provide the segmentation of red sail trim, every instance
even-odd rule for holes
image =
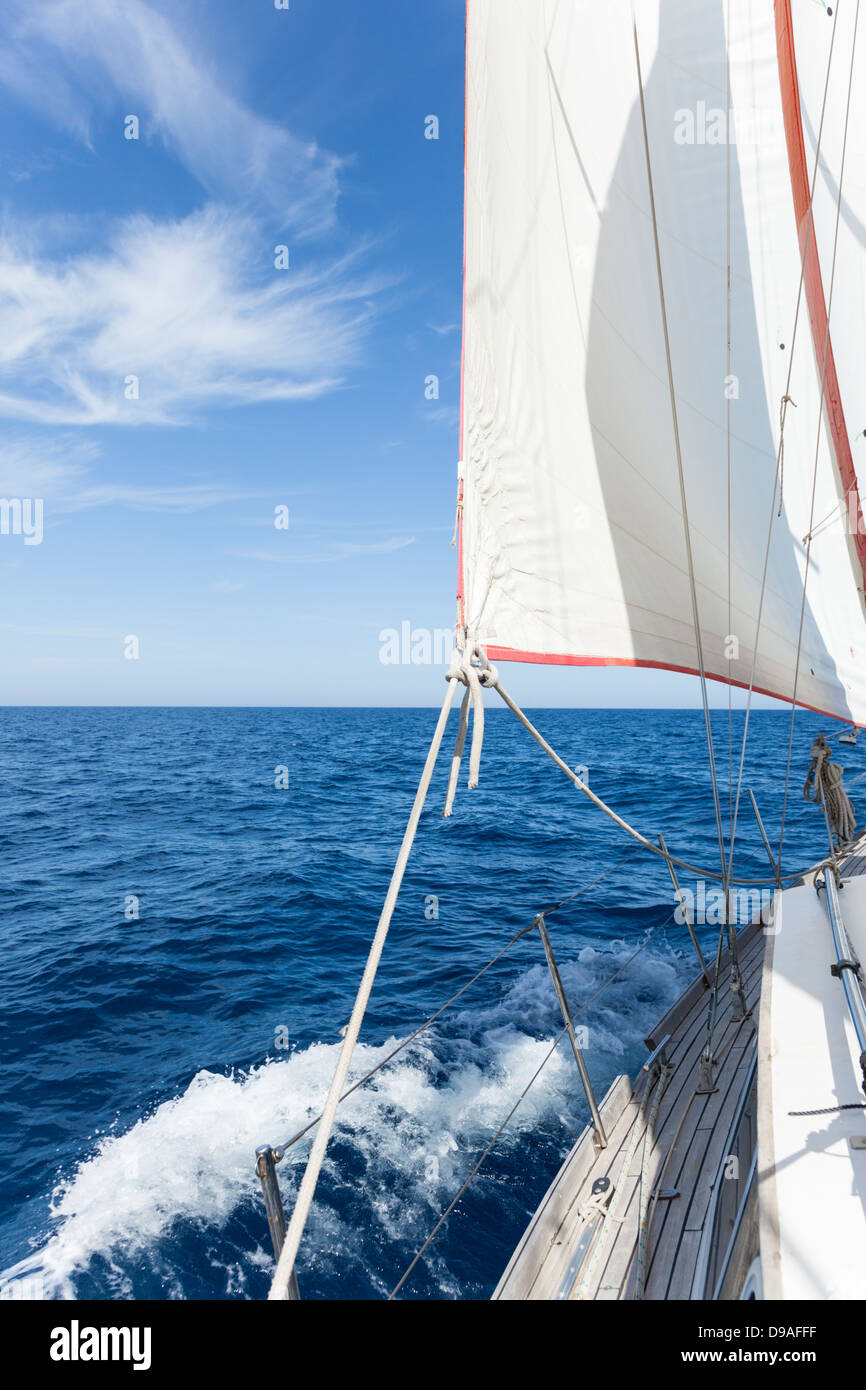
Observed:
[[[826,350],[826,368],[824,398],[839,473],[846,496],[848,512],[853,522],[855,509],[851,505],[852,495],[856,502],[856,530],[854,539],[864,580],[866,577],[866,539],[861,502],[829,330],[829,321],[811,205],[809,175],[804,138],[791,6],[791,0],[775,0],[776,37],[783,112],[796,223],[801,253],[804,259],[804,282],[819,376],[819,380],[824,367],[824,355]]]
[[[814,231],[807,237],[810,221],[810,193],[799,94],[790,0],[774,0],[780,81],[793,196],[801,251],[806,251],[804,280],[816,353],[822,365],[825,337],[828,341],[825,398],[840,475],[847,494],[853,493],[857,504],[857,531],[855,542],[866,579],[866,539],[861,502],[845,420],[832,346],[828,336],[828,316]],[[558,666],[593,667],[626,667],[663,670],[700,677],[699,669],[648,660],[528,652],[487,644],[484,649],[489,660]],[[465,0],[467,48],[464,149],[463,337],[461,359],[460,447],[465,469],[465,400],[466,288],[469,146],[468,53],[469,0]],[[458,536],[458,595],[460,628],[466,624],[465,605],[463,518],[464,482],[459,485]],[[849,724],[851,719],[797,699],[797,706]],[[706,671],[707,679],[748,690],[749,684]],[[790,696],[755,685],[754,692],[791,704]]]
[[[700,669],[650,660],[593,656],[532,653],[486,644],[483,649],[489,661],[495,662],[508,661],[556,666],[601,667],[626,667],[661,670],[700,677]],[[852,724],[851,716],[841,716],[798,699],[796,705],[847,724]],[[750,684],[706,671],[706,678],[722,684],[748,690]],[[753,692],[791,704],[790,696],[754,685]]]

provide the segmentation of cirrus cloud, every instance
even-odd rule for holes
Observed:
[[[341,159],[250,109],[235,95],[202,47],[201,34],[183,36],[177,22],[158,5],[141,0],[44,0],[6,0],[0,21],[0,83],[88,145],[95,104],[123,99],[123,110],[141,113],[147,134],[153,131],[214,199],[263,205],[275,211],[296,236],[316,234],[334,225]]]
[[[0,416],[56,425],[183,423],[205,406],[312,398],[339,386],[344,368],[354,362],[373,313],[372,297],[383,284],[358,273],[362,249],[317,269],[288,273],[266,268],[272,255],[255,222],[244,214],[211,205],[183,219],[166,223],[138,214],[121,221],[103,251],[78,254],[59,264],[37,254],[21,233],[0,233],[0,311],[5,329],[0,342]]]

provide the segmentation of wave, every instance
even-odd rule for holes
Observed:
[[[313,1044],[244,1072],[200,1071],[182,1093],[145,1115],[122,1135],[106,1135],[51,1196],[51,1234],[33,1253],[0,1275],[2,1296],[61,1298],[82,1297],[82,1276],[98,1260],[104,1292],[121,1299],[142,1295],[137,1268],[145,1261],[160,1279],[160,1296],[191,1296],[172,1250],[189,1231],[206,1232],[224,1296],[248,1296],[253,1275],[260,1286],[272,1263],[253,1154],[262,1143],[283,1143],[321,1110],[339,1050],[337,1041]],[[561,1025],[549,977],[540,964],[522,973],[488,1011],[456,1014],[449,1031],[424,1035],[341,1107],[303,1257],[333,1279],[351,1257],[374,1269],[373,1252],[394,1245],[409,1250],[423,1238],[546,1055]],[[675,950],[656,940],[590,1013],[587,1059],[600,1092],[641,1053],[641,1038],[681,990],[685,966]],[[541,1133],[561,1158],[586,1120],[586,1107],[567,1048],[560,1044],[500,1141],[506,1152]],[[575,1009],[630,957],[636,943],[614,940],[602,948],[585,946],[575,960],[562,962],[562,977]],[[290,1208],[310,1143],[303,1140],[291,1149],[277,1169],[286,1207]],[[378,1046],[359,1044],[353,1061],[352,1080],[376,1066],[398,1043],[393,1037]],[[515,1239],[530,1209],[517,1198],[511,1212]],[[441,1260],[434,1277],[440,1291],[458,1286]],[[243,1210],[244,1232],[221,1244],[219,1238]],[[376,1272],[372,1292],[384,1292],[388,1281]],[[357,1252],[359,1229],[367,1253]]]

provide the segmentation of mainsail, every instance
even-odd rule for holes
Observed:
[[[866,546],[856,472],[866,455],[866,81],[866,38],[856,45],[856,0],[829,7],[809,0],[613,0],[469,0],[467,27],[466,265],[462,425],[461,623],[493,660],[663,667],[705,674],[866,724]]]

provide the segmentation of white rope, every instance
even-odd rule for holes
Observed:
[[[477,788],[479,783],[484,731],[484,703],[478,672],[474,664],[475,648],[471,645],[467,645],[464,652],[462,670],[472,701],[473,719],[470,755],[468,786],[470,790]]]
[[[556,765],[584,795],[644,848],[665,861],[669,858],[674,864],[697,877],[720,881],[720,873],[695,866],[671,853],[666,852],[626,821],[595,793],[558,755],[503,687],[493,666],[488,671],[482,672],[481,681],[485,687],[495,689],[523,726]],[[747,879],[743,878],[732,878],[729,883],[749,885],[776,884],[776,878]],[[805,869],[784,876],[790,880],[805,876],[810,870]]]
[[[820,804],[823,798],[826,805],[829,817],[840,844],[853,838],[856,825],[856,812],[843,785],[843,766],[830,760],[830,748],[820,735],[811,745],[811,763],[803,788],[804,798]]]
[[[445,804],[443,811],[443,817],[448,819],[452,816],[461,763],[468,726],[468,719],[470,700],[470,691],[468,684],[461,706],[459,723],[451,766]]]
[[[316,1135],[303,1177],[269,1294],[269,1300],[287,1300],[297,1253],[307,1220],[340,1100],[370,995],[404,874],[439,752],[459,679],[459,670],[453,660],[447,679],[448,686],[378,924]]]

